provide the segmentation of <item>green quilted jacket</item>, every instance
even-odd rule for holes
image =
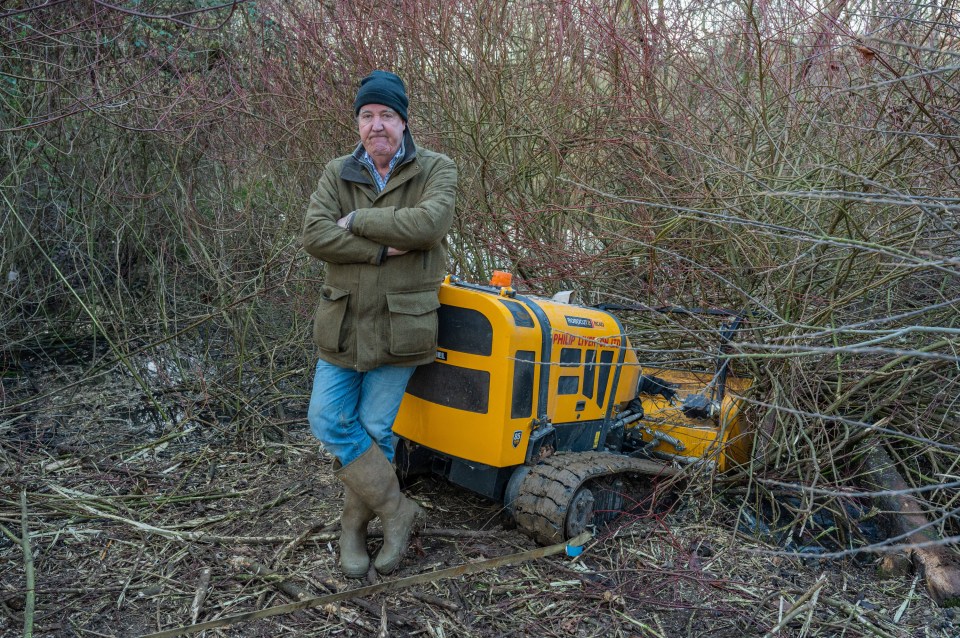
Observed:
[[[455,163],[444,155],[415,147],[408,130],[404,135],[405,154],[393,170],[384,190],[378,194],[367,168],[359,162],[363,148],[328,163],[309,204],[304,223],[303,247],[309,254],[325,262],[325,277],[314,318],[313,337],[323,360],[363,372],[384,365],[414,366],[434,361],[437,331],[438,288],[446,271],[446,235],[453,221],[456,197],[457,175]],[[337,226],[337,220],[355,211],[349,230]],[[387,247],[409,251],[403,255],[387,256]]]

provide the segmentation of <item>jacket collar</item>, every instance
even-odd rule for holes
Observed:
[[[358,143],[351,155],[345,161],[341,169],[340,178],[347,181],[373,186],[373,181],[367,169],[361,161],[364,151],[362,143]],[[396,165],[392,175],[396,175],[400,168],[416,160],[417,150],[408,126],[405,129],[403,139],[404,155]]]

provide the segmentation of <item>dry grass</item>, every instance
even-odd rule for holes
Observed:
[[[60,375],[51,370],[42,383],[50,396],[29,421],[5,422],[0,458],[5,479],[0,486],[0,522],[9,533],[0,543],[0,635],[19,635],[23,625],[25,576],[22,550],[9,536],[20,532],[19,488],[26,488],[27,524],[36,564],[35,636],[132,636],[289,602],[299,595],[315,596],[363,584],[342,579],[336,566],[335,532],[342,490],[309,433],[301,426],[292,428],[287,439],[252,447],[217,425],[164,427],[147,419],[138,432],[128,419],[108,417],[137,404],[131,381],[114,375],[59,391],[76,370],[65,367]],[[915,578],[879,579],[872,560],[817,560],[810,557],[777,555],[778,547],[736,529],[738,493],[723,495],[695,476],[689,487],[655,506],[645,501],[593,540],[579,559],[549,558],[343,604],[237,625],[208,635],[276,636],[285,634],[366,636],[385,635],[466,636],[747,636],[956,636],[952,612],[934,607]],[[396,578],[518,552],[534,546],[516,530],[504,529],[497,506],[440,481],[427,478],[411,486],[411,494],[428,509],[428,528],[416,539]],[[255,577],[251,565],[260,565],[277,575]],[[646,494],[639,484],[631,494]]]

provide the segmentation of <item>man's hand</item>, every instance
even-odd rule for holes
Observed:
[[[343,217],[337,220],[337,226],[344,229],[349,230],[351,229],[351,224],[356,211],[352,211]],[[397,249],[392,247],[388,247],[386,255],[388,257],[395,256],[399,256],[407,253],[409,251]]]
[[[349,230],[352,221],[356,211],[352,211],[347,215],[337,220],[337,225],[342,228]]]

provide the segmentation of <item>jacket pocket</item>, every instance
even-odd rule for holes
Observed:
[[[435,350],[437,335],[437,310],[440,305],[435,289],[415,292],[391,293],[386,294],[389,313],[390,335],[390,354],[397,356],[421,355]]]
[[[335,353],[344,352],[341,343],[341,336],[343,332],[343,325],[348,303],[349,292],[330,286],[324,285],[321,289],[321,297],[314,318],[314,327],[313,331],[314,341],[321,350]]]

